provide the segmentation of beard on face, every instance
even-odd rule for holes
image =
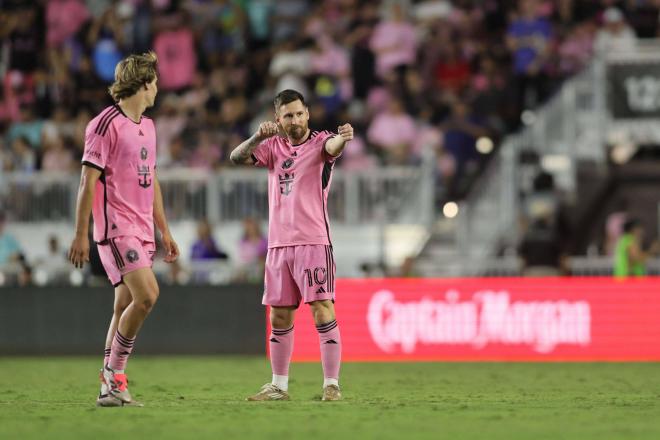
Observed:
[[[292,138],[296,139],[300,139],[305,133],[305,128],[301,126],[297,125],[291,125],[289,128],[289,134]]]

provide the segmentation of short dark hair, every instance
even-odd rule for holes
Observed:
[[[286,89],[277,94],[273,101],[276,112],[279,110],[280,106],[288,104],[297,100],[301,101],[303,105],[306,105],[303,95],[299,92],[295,90],[290,89]]]
[[[639,226],[641,226],[641,222],[637,219],[629,219],[631,220],[627,220],[624,224],[623,229],[625,233],[630,233],[634,229]]]

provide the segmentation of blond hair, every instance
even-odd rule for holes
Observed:
[[[133,54],[127,57],[118,63],[115,69],[115,80],[108,90],[114,101],[118,102],[122,99],[127,98],[138,92],[140,88],[153,81],[157,75],[157,55],[152,51],[141,54]]]

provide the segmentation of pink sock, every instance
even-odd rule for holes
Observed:
[[[135,340],[135,338],[131,339],[126,338],[117,331],[113,339],[109,361],[108,363],[111,369],[123,371],[124,370],[129,357],[132,351]]]
[[[270,350],[270,357],[272,370],[274,375],[283,376],[288,376],[289,367],[291,356],[293,351],[294,333],[294,325],[287,329],[276,329],[274,327],[271,331],[269,346]]]
[[[104,361],[103,366],[105,366],[109,364],[109,361],[111,352],[111,348],[105,348],[104,353]]]
[[[325,379],[338,379],[341,360],[341,338],[337,322],[334,320],[324,324],[320,324],[316,326],[319,335],[321,355],[322,365]]]

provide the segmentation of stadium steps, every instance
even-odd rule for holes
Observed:
[[[431,230],[431,234],[429,239],[415,261],[415,269],[420,276],[427,277],[441,277],[460,276],[463,269],[463,264],[460,251],[456,242],[456,235],[455,231],[456,223],[448,219],[442,218],[435,222]]]

